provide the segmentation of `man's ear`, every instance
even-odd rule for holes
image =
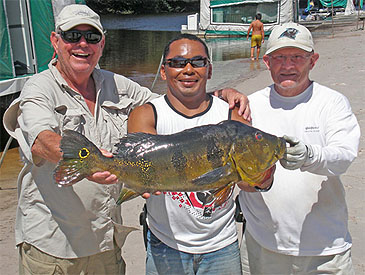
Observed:
[[[211,79],[212,73],[212,64],[209,64],[208,71],[208,79]]]
[[[57,44],[59,37],[56,33],[57,32],[51,32],[50,39],[52,45],[56,54],[58,53],[58,44]]]
[[[263,61],[265,64],[268,70],[269,69],[270,71],[270,57],[268,55],[264,55],[263,57]]]
[[[311,57],[311,63],[310,61],[311,68],[312,70],[318,60],[319,59],[319,55],[318,53],[314,53]]]
[[[160,75],[162,79],[162,80],[166,80],[166,76],[165,65],[161,65],[160,74]]]
[[[103,36],[103,38],[101,42],[100,41],[101,44],[100,46],[103,52],[104,49],[105,43],[105,36]]]

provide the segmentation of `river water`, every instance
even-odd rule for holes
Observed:
[[[134,80],[144,86],[151,88],[156,76],[160,63],[163,50],[168,41],[180,33],[181,25],[187,24],[187,13],[181,13],[179,14],[149,15],[137,16],[105,15],[101,16],[102,23],[107,32],[105,49],[102,57],[99,63],[100,67],[123,75]],[[250,75],[256,70],[262,70],[264,66],[259,66],[249,61],[250,49],[249,41],[243,38],[228,38],[210,39],[206,40],[210,53],[213,64],[213,79],[214,77],[214,64],[218,62],[237,59],[243,59],[242,75]],[[8,181],[8,177],[14,177],[17,173],[12,169],[20,170],[20,163],[18,153],[16,147],[8,152],[0,170],[0,189],[4,187],[4,183]],[[166,89],[166,83],[161,80],[159,74],[153,87],[153,91],[159,93],[165,93]],[[10,163],[11,169],[5,166]],[[11,147],[17,146],[15,141]],[[3,143],[5,147],[6,138]]]
[[[106,40],[106,44],[103,55],[99,63],[100,67],[123,75],[134,80],[140,84],[149,88],[153,87],[153,91],[159,93],[164,93],[166,85],[157,74],[163,50],[168,41],[180,33],[181,25],[187,24],[187,13],[179,14],[149,15],[137,16],[105,15],[101,17],[102,24],[107,31]],[[250,42],[243,38],[225,38],[209,39],[205,41],[209,47],[214,69],[214,62],[238,59],[248,59],[250,55]],[[258,68],[248,65],[242,67],[242,74],[249,71]]]

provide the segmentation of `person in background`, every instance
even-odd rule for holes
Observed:
[[[146,274],[241,274],[240,258],[234,214],[235,210],[232,194],[226,203],[218,207],[203,202],[208,192],[167,192],[158,196],[153,195],[146,201],[148,226],[147,245]],[[206,44],[194,35],[182,34],[171,40],[165,48],[161,73],[161,78],[167,82],[167,91],[166,95],[134,109],[131,113],[128,122],[128,132],[144,132],[154,134],[171,134],[197,126],[219,123],[224,120],[233,119],[248,124],[238,113],[236,109],[230,110],[228,104],[218,98],[207,95],[206,88],[207,80],[211,78],[212,66]],[[257,192],[255,188],[243,183],[240,187],[247,191]],[[261,188],[265,188],[272,182],[272,178],[262,183]]]
[[[58,188],[53,179],[53,171],[62,156],[59,146],[62,134],[67,129],[74,130],[84,135],[100,148],[111,152],[114,146],[126,133],[128,115],[132,109],[160,96],[121,75],[95,68],[102,54],[105,43],[104,31],[98,15],[85,5],[66,5],[56,19],[55,30],[49,36],[57,57],[49,63],[48,69],[30,78],[26,83],[19,98],[14,101],[4,115],[4,124],[10,135],[17,139],[25,164],[18,177],[19,197],[17,209],[15,235],[20,257],[19,266],[20,274],[125,274],[125,264],[121,256],[121,251],[126,235],[122,229],[121,208],[115,204],[122,186],[117,183],[116,176],[107,171],[96,173],[71,188]],[[248,98],[233,90],[229,89],[218,91],[226,98],[230,98],[232,106],[238,102],[244,105]],[[242,105],[244,112],[247,116],[247,109]],[[97,183],[109,183],[113,185],[103,185]]]
[[[351,257],[351,239],[348,227],[348,218],[344,187],[341,182],[340,177],[348,168],[357,155],[360,135],[360,129],[347,98],[338,92],[310,80],[309,75],[320,55],[314,52],[313,38],[309,30],[303,26],[295,23],[288,23],[275,26],[268,40],[267,50],[263,60],[269,70],[274,84],[249,96],[251,106],[253,126],[275,135],[284,136],[289,146],[275,173],[274,184],[270,191],[265,193],[256,193],[240,192],[239,201],[246,220],[246,229],[241,248],[241,256],[244,271],[253,274],[354,274]]]
[[[251,50],[250,54],[251,60],[254,60],[254,51],[256,47],[256,60],[258,60],[260,54],[261,44],[264,43],[264,26],[261,20],[262,17],[260,13],[256,13],[255,20],[251,23],[247,32],[247,41],[249,38],[249,36],[252,29],[251,42]]]

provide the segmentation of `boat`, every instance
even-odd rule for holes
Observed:
[[[21,90],[25,83],[31,76],[48,68],[48,64],[52,57],[54,52],[50,40],[50,34],[54,29],[54,15],[59,13],[65,5],[76,3],[84,3],[84,1],[58,0],[1,0],[0,3],[0,61],[0,117],[2,123],[3,114],[11,102],[19,96]],[[16,146],[16,141],[12,142],[1,122],[0,124],[0,151],[2,151],[7,147],[12,147]]]
[[[200,0],[200,13],[191,14],[187,16],[187,25],[181,25],[181,33],[191,33],[203,38],[228,37],[239,37],[246,36],[250,23],[254,20],[257,13],[261,13],[262,17],[261,21],[264,23],[264,28],[265,36],[269,35],[273,27],[276,25],[288,22],[297,22],[310,28],[316,28],[321,25],[326,25],[336,23],[343,24],[352,23],[359,19],[352,0],[322,0],[248,0],[244,1],[240,0]],[[362,11],[361,18],[363,18]]]

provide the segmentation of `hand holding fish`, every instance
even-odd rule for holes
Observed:
[[[89,180],[101,184],[114,184],[118,183],[118,179],[116,175],[108,171],[103,171],[99,172],[96,172],[86,178]],[[101,154],[106,157],[110,158],[114,157],[112,153],[104,149],[100,149]],[[144,193],[141,195],[144,199],[148,199],[151,195],[150,193]],[[160,195],[162,193],[159,191],[157,191],[152,194],[156,195]]]
[[[284,158],[280,160],[281,165],[285,168],[290,170],[294,170],[302,167],[307,160],[308,158],[312,158],[313,156],[313,151],[311,146],[304,143],[295,137],[292,137],[284,135],[283,137],[286,141],[286,142],[290,144],[290,147],[286,148],[286,151],[283,157]]]
[[[87,177],[88,180],[93,181],[100,184],[114,184],[118,183],[118,179],[116,175],[108,171],[102,171],[100,172],[96,172],[91,175]],[[100,149],[100,151],[104,157],[112,158],[113,156],[114,155],[110,152],[104,149]]]

